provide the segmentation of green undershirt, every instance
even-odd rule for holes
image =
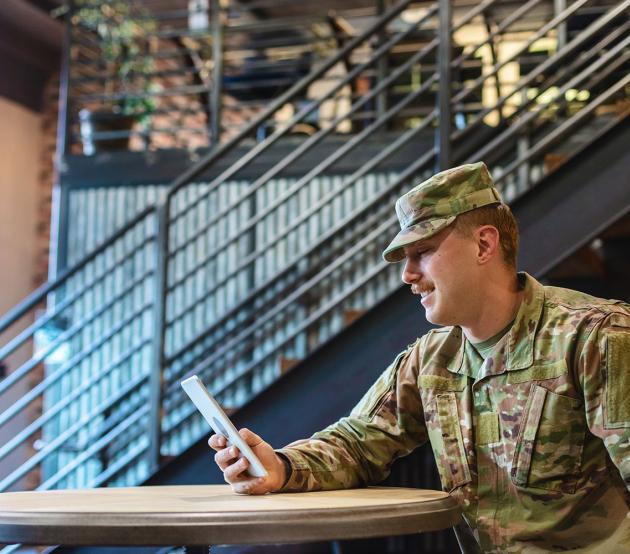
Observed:
[[[476,380],[480,369],[485,359],[491,356],[493,349],[497,344],[509,331],[515,320],[512,320],[508,325],[492,337],[481,342],[475,343],[470,341],[466,341],[465,355],[469,357],[470,362],[469,366],[472,370],[474,374],[473,376]],[[469,344],[472,348],[467,347]]]

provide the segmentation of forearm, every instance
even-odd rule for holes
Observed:
[[[290,462],[291,470],[282,491],[305,491],[338,489],[378,483],[388,476],[393,460],[408,453],[426,441],[427,437],[422,408],[417,387],[417,360],[411,348],[400,354],[352,411],[349,417],[344,418],[309,439],[295,442],[278,451]]]

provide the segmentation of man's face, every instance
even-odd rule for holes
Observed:
[[[404,248],[406,258],[402,278],[404,282],[410,285],[413,293],[421,297],[420,301],[426,312],[426,318],[429,322],[440,325],[466,325],[476,312],[475,299],[475,289],[478,285],[477,245],[473,238],[464,237],[450,226],[431,237]]]

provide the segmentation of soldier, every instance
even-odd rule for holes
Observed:
[[[614,535],[617,547],[606,552],[630,551],[630,535],[627,526],[630,501],[630,306],[620,301],[599,299],[573,290],[544,286],[526,273],[517,273],[518,229],[510,209],[501,200],[484,163],[473,163],[441,172],[400,197],[395,206],[402,229],[382,254],[388,262],[405,261],[402,279],[420,299],[428,321],[439,325],[398,355],[350,414],[326,429],[277,451],[248,429],[240,431],[270,473],[265,479],[246,476],[247,462],[234,447],[227,448],[224,438],[215,434],[208,443],[216,451],[215,460],[235,492],[253,494],[345,488],[377,483],[387,477],[392,461],[430,440],[443,487],[460,503],[467,528],[457,536],[464,551],[505,552],[541,552],[593,546]]]

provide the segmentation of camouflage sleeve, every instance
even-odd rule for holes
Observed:
[[[579,362],[580,380],[584,395],[587,422],[591,432],[602,439],[612,461],[619,471],[629,491],[630,488],[630,310],[619,309],[601,320],[596,324],[584,344]]]
[[[316,433],[309,439],[294,442],[277,451],[289,461],[291,472],[281,492],[324,490],[347,488],[380,482],[389,474],[390,467],[395,459],[408,453],[426,441],[427,437],[417,383],[418,373],[418,348],[421,341],[417,341],[395,359],[355,407],[350,414],[322,431]]]

